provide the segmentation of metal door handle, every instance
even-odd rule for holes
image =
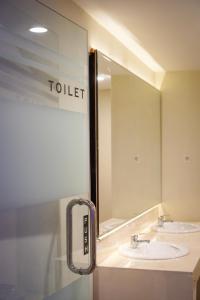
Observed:
[[[75,199],[70,201],[67,207],[66,212],[66,221],[67,231],[66,229],[67,235],[66,239],[67,243],[67,264],[70,270],[75,273],[82,275],[91,274],[94,269],[96,265],[96,210],[94,205],[91,201],[83,199]],[[90,222],[90,231],[89,229],[90,235],[89,251],[90,257],[90,265],[86,268],[76,268],[76,267],[73,262],[72,253],[72,234],[73,230],[72,225],[72,208],[77,205],[85,205],[89,208]]]

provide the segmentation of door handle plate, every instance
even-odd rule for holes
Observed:
[[[75,199],[71,200],[67,206],[66,211],[66,228],[67,226],[66,234],[67,232],[66,241],[66,246],[67,254],[66,252],[67,260],[67,265],[70,270],[75,273],[82,275],[86,275],[92,273],[94,269],[96,266],[96,212],[95,205],[89,200],[83,199],[79,198],[81,199]],[[73,233],[72,216],[72,210],[75,205],[84,205],[88,207],[89,209],[89,224],[90,224],[89,228],[90,238],[89,247],[90,263],[88,267],[86,268],[78,268],[74,265],[73,261],[72,248],[72,237]]]

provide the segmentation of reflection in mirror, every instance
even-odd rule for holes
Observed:
[[[124,68],[101,53],[97,51],[96,55],[97,77],[96,110],[96,129],[96,139],[92,140],[96,142],[96,176],[97,182],[96,193],[97,205],[99,213],[99,236],[109,231],[157,204],[161,201],[161,190],[160,137],[160,92]]]

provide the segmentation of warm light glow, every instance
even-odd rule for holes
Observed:
[[[91,13],[91,14],[98,23],[113,35],[117,39],[128,49],[137,57],[147,66],[153,71],[156,72],[164,72],[164,70],[154,59],[140,44],[140,43],[136,37],[128,30],[123,25],[119,24],[103,12],[99,11],[96,11]]]
[[[49,30],[47,28],[38,26],[37,27],[33,27],[29,29],[30,32],[35,33],[45,33]]]

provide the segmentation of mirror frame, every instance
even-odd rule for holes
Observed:
[[[99,164],[98,141],[98,82],[97,80],[98,70],[97,49],[91,49],[89,53],[89,91],[90,95],[89,96],[89,109],[90,109],[89,113],[90,123],[90,185],[91,201],[95,204],[96,208],[97,224],[97,235],[99,238],[99,183],[98,185],[99,177],[98,172]]]

